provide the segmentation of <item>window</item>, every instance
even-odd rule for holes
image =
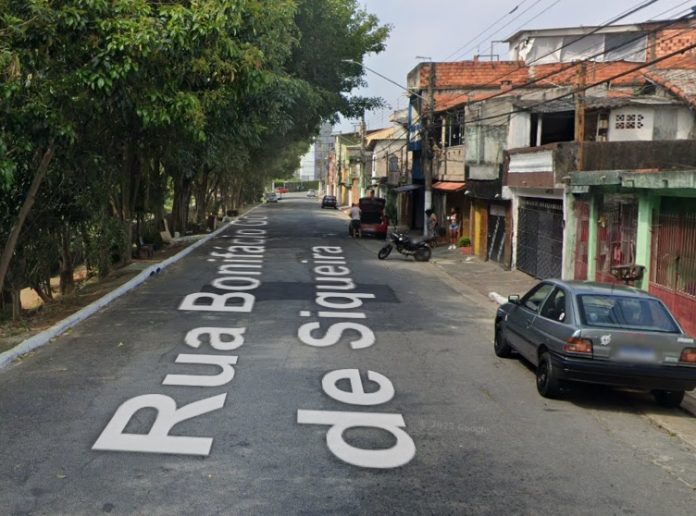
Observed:
[[[659,332],[680,333],[673,319],[661,303],[657,300],[637,297],[606,295],[578,295],[581,319],[586,326],[611,327]]]
[[[553,320],[562,322],[566,320],[566,295],[564,291],[558,288],[549,296],[540,313],[541,316]]]
[[[536,287],[521,299],[521,304],[536,313],[543,302],[554,287],[552,284],[542,283]]]
[[[615,129],[642,129],[644,126],[644,115],[640,114],[632,113],[633,114],[617,114],[615,121]]]

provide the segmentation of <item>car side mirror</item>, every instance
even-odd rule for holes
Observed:
[[[520,298],[520,296],[516,294],[514,294],[508,296],[508,302],[514,304],[519,304]]]

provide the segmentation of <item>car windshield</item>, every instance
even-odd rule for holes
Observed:
[[[681,333],[673,318],[659,301],[647,298],[624,296],[586,294],[578,296],[578,300],[581,319],[585,325],[590,326],[631,329],[649,331],[675,333]]]

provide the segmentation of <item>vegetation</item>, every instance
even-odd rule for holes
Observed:
[[[0,0],[0,244],[0,291],[4,307],[13,306],[15,318],[19,315],[19,289],[30,286],[47,302],[52,298],[47,278],[60,272],[62,291],[71,290],[74,264],[81,262],[103,275],[113,266],[130,260],[133,245],[140,245],[148,235],[158,235],[166,206],[170,205],[169,230],[183,233],[193,224],[203,224],[209,213],[221,213],[257,198],[270,178],[290,176],[322,122],[336,118],[338,112],[352,118],[378,100],[349,97],[350,90],[362,84],[364,70],[343,60],[361,61],[365,54],[382,51],[390,28],[358,7],[357,0],[203,0],[181,1],[121,0]]]
[[[468,237],[463,236],[458,239],[457,246],[460,247],[470,247],[471,245],[471,241],[469,237]]]

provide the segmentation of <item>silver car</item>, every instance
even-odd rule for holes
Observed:
[[[686,335],[672,315],[660,300],[638,289],[614,285],[575,281],[546,280],[538,284],[522,297],[510,296],[508,302],[497,309],[495,320],[494,352],[500,357],[510,357],[515,351],[536,366],[536,382],[539,393],[545,397],[559,397],[566,382],[583,382],[650,390],[659,404],[666,406],[680,405],[685,391],[696,388],[696,345],[693,338]]]

